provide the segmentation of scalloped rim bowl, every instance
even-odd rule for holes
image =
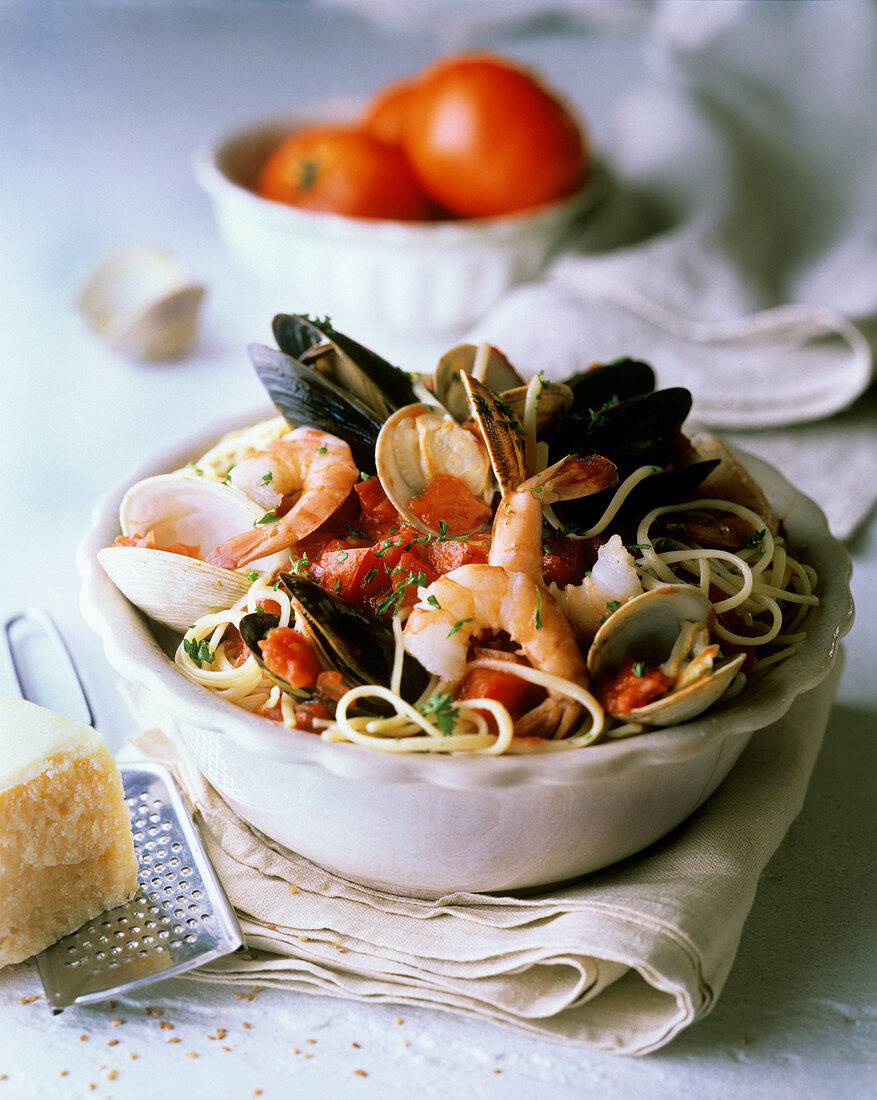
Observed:
[[[599,163],[594,163],[590,178],[581,190],[561,201],[502,217],[415,222],[355,218],[300,209],[260,197],[251,190],[259,168],[282,138],[309,124],[350,120],[358,115],[357,106],[337,99],[297,115],[247,125],[208,143],[194,154],[195,177],[210,199],[222,239],[242,268],[285,300],[301,302],[304,312],[328,314],[347,325],[367,325],[417,334],[459,331],[479,320],[510,286],[536,277],[577,219],[600,201],[608,186],[608,175]]]
[[[720,784],[754,733],[783,716],[798,695],[816,686],[831,671],[840,641],[852,625],[851,566],[845,548],[831,536],[819,507],[791,487],[772,467],[749,455],[741,456],[767,492],[784,523],[789,540],[819,572],[821,603],[812,616],[809,636],[800,650],[750,691],[684,725],[566,753],[489,758],[389,755],[351,744],[328,743],[313,734],[288,730],[236,707],[186,679],[161,647],[170,637],[127,602],[99,566],[96,553],[118,534],[118,505],[127,487],[140,478],[177,469],[209,448],[221,434],[275,413],[260,410],[215,426],[144,464],[99,503],[77,558],[83,581],[81,604],[87,623],[101,635],[108,660],[119,674],[140,720],[182,739],[206,777],[240,816],[268,836],[316,863],[357,882],[415,896],[434,897],[456,891],[495,892],[543,887],[587,874],[642,850],[685,820]]]

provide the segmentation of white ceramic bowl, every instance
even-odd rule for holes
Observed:
[[[605,174],[597,164],[587,185],[569,199],[505,217],[418,223],[354,218],[299,209],[259,197],[251,189],[262,163],[283,138],[306,125],[355,117],[349,105],[330,104],[314,113],[251,126],[222,137],[196,153],[195,176],[211,199],[217,223],[228,250],[244,270],[278,299],[278,308],[295,301],[300,311],[330,315],[338,325],[416,334],[460,332],[481,317],[511,285],[533,279],[562,242],[574,222],[601,197],[607,187]]]
[[[313,734],[289,730],[237,708],[184,678],[167,654],[177,642],[129,604],[99,567],[96,553],[116,537],[118,505],[126,488],[139,478],[172,470],[203,453],[223,431],[257,420],[255,416],[220,425],[149,461],[100,503],[77,560],[83,577],[82,608],[87,621],[102,637],[107,657],[124,681],[145,723],[156,723],[185,742],[204,774],[241,817],[275,840],[347,878],[403,893],[432,897],[458,890],[488,892],[528,889],[576,878],[640,851],[686,819],[718,787],[754,733],[783,715],[797,696],[818,684],[832,668],[839,641],[851,626],[850,563],[844,547],[830,536],[822,511],[759,459],[743,456],[784,521],[791,545],[800,548],[819,573],[821,604],[808,623],[809,636],[797,654],[743,695],[687,724],[568,753],[490,758],[385,755],[353,744],[326,743]]]

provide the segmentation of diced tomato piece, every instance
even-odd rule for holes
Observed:
[[[574,539],[553,532],[543,540],[542,572],[545,585],[554,583],[561,587],[571,584],[580,584],[588,571],[596,560],[598,548],[602,540],[598,538],[588,539]]]
[[[278,722],[283,720],[283,716],[281,707],[279,702],[269,707],[264,704],[257,709],[256,713],[267,718]]]
[[[544,689],[527,681],[516,675],[489,668],[476,668],[468,672],[455,692],[455,699],[489,698],[499,702],[508,710],[513,719],[519,717],[537,705],[544,696]]]
[[[413,543],[400,541],[406,535],[401,534],[369,547],[350,549],[335,547],[325,550],[314,565],[313,575],[323,588],[336,594],[341,599],[372,615],[388,615],[415,601],[417,584],[429,584],[438,576],[429,565],[407,549]],[[416,537],[417,533],[412,527],[406,529]],[[390,598],[396,592],[397,598]]]
[[[605,708],[615,714],[624,715],[637,708],[645,705],[664,694],[672,685],[672,681],[659,668],[635,661],[631,656],[624,660],[614,676],[595,685],[597,697]],[[635,671],[635,665],[640,670],[641,674]]]
[[[156,549],[200,560],[200,546],[174,542],[165,546],[157,546],[155,540],[154,533],[151,529],[144,535],[119,536],[113,541],[113,546],[125,546],[143,548]]]
[[[334,593],[345,602],[351,602],[355,596],[362,577],[368,568],[367,561],[373,554],[372,546],[351,549],[340,543],[331,543],[312,565],[310,571],[313,578],[326,590]]]
[[[295,714],[296,728],[308,732],[318,732],[321,727],[316,724],[315,719],[327,720],[332,718],[333,709],[324,701],[316,699],[303,702],[295,707]]]
[[[464,540],[450,538],[428,543],[425,548],[427,561],[431,567],[438,575],[442,575],[464,564],[478,564],[487,563],[491,537],[489,532],[475,533]]]
[[[397,528],[405,522],[387,496],[379,477],[373,476],[366,480],[359,482],[354,486],[360,507],[360,514],[352,526],[374,539],[384,538],[393,527]]]
[[[265,637],[259,644],[265,666],[295,688],[306,688],[313,687],[322,668],[307,640],[303,635],[289,627],[277,627],[268,631]]]
[[[409,509],[429,527],[438,530],[443,523],[449,535],[474,531],[483,525],[490,516],[490,507],[480,498],[471,492],[462,480],[451,474],[441,473],[432,480],[423,491],[409,501]]]
[[[242,637],[236,628],[229,626],[223,636],[223,641],[225,657],[237,668],[246,661],[250,655],[250,651],[243,641]]]

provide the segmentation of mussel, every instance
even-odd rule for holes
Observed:
[[[402,406],[418,401],[409,373],[391,364],[373,351],[333,328],[327,319],[319,320],[299,315],[279,314],[273,318],[272,329],[279,348],[287,354],[306,363],[384,417]]]
[[[371,618],[306,578],[282,572],[281,577],[295,611],[295,625],[308,639],[326,668],[339,671],[346,688],[367,684],[389,687],[395,658],[395,642],[393,631],[381,621]],[[239,628],[244,641],[264,669],[259,643],[271,628],[278,625],[279,617],[263,612],[255,612],[243,617]],[[402,669],[401,694],[408,701],[415,701],[427,687],[431,677],[415,658],[406,654]],[[386,708],[378,700],[360,700],[361,709],[384,713]],[[268,672],[272,679],[285,691],[296,695],[296,690],[275,674]]]
[[[557,459],[566,453],[600,453],[615,461],[622,478],[639,466],[650,464],[664,467],[675,457],[682,425],[691,410],[692,398],[690,391],[681,387],[673,387],[629,398],[604,408],[587,421],[571,416],[564,417],[548,439],[550,456]]]
[[[252,344],[248,350],[257,374],[278,410],[292,427],[309,426],[343,438],[349,445],[353,458],[359,469],[369,474],[375,473],[375,446],[384,417],[318,372],[281,351],[259,344]]]
[[[617,673],[626,658],[652,666],[666,668],[673,684],[666,694],[645,705],[623,712],[607,707],[614,716],[623,720],[647,725],[670,726],[687,721],[713,705],[729,687],[745,658],[744,653],[723,661],[716,645],[709,645],[708,623],[711,609],[710,602],[700,589],[686,585],[665,585],[651,590],[630,600],[613,613],[599,629],[589,649],[587,660],[589,672],[598,690]]]
[[[647,363],[625,357],[606,364],[596,364],[566,380],[566,384],[573,393],[572,413],[583,419],[588,419],[608,406],[655,391],[656,380],[653,368]]]

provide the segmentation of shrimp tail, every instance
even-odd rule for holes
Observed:
[[[281,551],[289,546],[289,540],[282,537],[282,532],[273,531],[270,525],[257,527],[232,536],[209,553],[205,560],[211,564],[230,569],[234,569],[247,564],[256,559]]]

